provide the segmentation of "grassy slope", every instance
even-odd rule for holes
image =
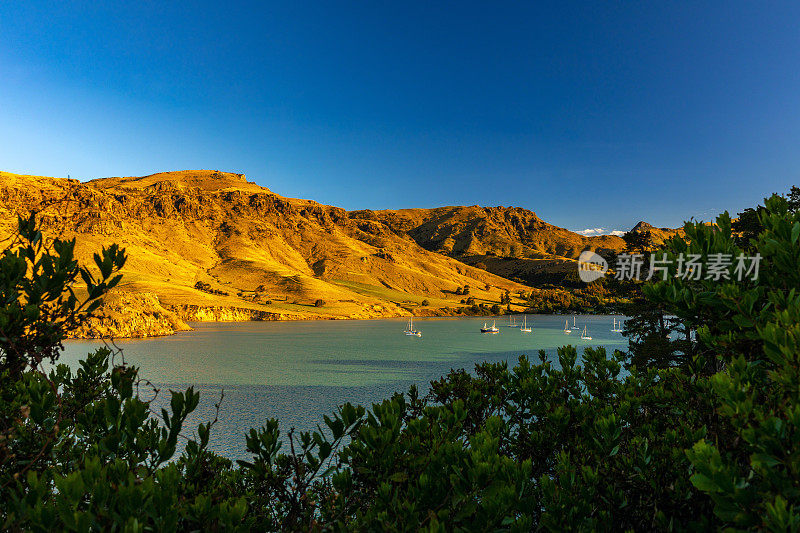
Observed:
[[[0,233],[7,235],[13,230],[13,214],[41,210],[47,234],[78,238],[78,256],[85,263],[101,245],[117,242],[128,250],[129,259],[124,274],[123,290],[155,293],[166,305],[188,305],[238,307],[277,313],[287,318],[363,318],[407,315],[409,309],[422,315],[435,310],[418,308],[424,298],[435,308],[460,305],[454,290],[469,283],[477,297],[496,302],[503,290],[517,290],[524,287],[421,247],[415,241],[380,222],[354,220],[343,210],[304,200],[286,199],[247,181],[241,175],[207,171],[188,171],[135,178],[110,178],[88,182],[0,173]],[[193,288],[199,280],[228,295],[211,294]],[[327,302],[322,308],[312,306],[317,298]]]

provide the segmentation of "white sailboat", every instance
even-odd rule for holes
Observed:
[[[421,332],[413,329],[413,317],[411,317],[408,322],[407,329],[404,331],[405,335],[410,336],[414,336],[421,337]]]
[[[519,324],[516,323],[515,317],[512,316],[514,315],[510,315],[509,318],[509,324],[507,324],[507,327],[520,327]]]
[[[574,330],[578,330],[579,328],[576,324],[576,318],[577,317],[573,316],[573,322],[572,329]]]
[[[621,319],[618,325],[615,317],[614,319],[614,324],[611,330],[611,332],[620,333],[622,332],[621,325],[622,327],[622,322]]]
[[[585,326],[582,333],[580,338],[583,340],[592,340],[592,336],[588,336],[587,327]]]
[[[496,321],[494,321],[492,326],[491,327],[487,327],[487,323],[485,322],[483,327],[481,329],[481,333],[490,333],[495,334],[499,332],[499,330],[496,326]]]
[[[568,320],[565,320],[564,334],[571,334],[572,330],[570,329],[568,324]]]
[[[522,327],[520,329],[521,332],[526,333],[530,333],[532,330],[532,328],[527,326],[526,317],[526,315],[524,315],[524,318]]]

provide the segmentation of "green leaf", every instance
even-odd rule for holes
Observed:
[[[756,453],[751,455],[751,463],[754,467],[761,466],[767,468],[771,468],[781,464],[781,461],[775,457],[771,455],[763,453]]]
[[[699,490],[710,493],[717,492],[721,491],[720,487],[712,480],[706,476],[699,473],[695,473],[690,479],[693,485]]]

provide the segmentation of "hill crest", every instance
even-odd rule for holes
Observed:
[[[180,189],[194,188],[206,192],[235,189],[239,190],[272,194],[269,189],[248,181],[244,174],[225,172],[214,170],[183,170],[162,172],[139,177],[118,177],[100,178],[92,180],[87,183],[100,189],[142,189],[150,187],[165,189],[173,188]]]

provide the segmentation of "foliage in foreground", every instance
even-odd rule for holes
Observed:
[[[46,373],[40,364],[44,355],[54,355],[64,333],[62,318],[80,308],[76,300],[51,298],[71,291],[76,266],[62,243],[37,248],[41,238],[32,226],[21,225],[21,239],[2,256],[0,339],[0,527],[13,530],[118,529],[127,531],[216,529],[269,530],[613,530],[800,529],[800,407],[798,403],[800,359],[800,216],[785,200],[773,196],[759,213],[760,233],[744,243],[732,235],[730,219],[722,214],[716,226],[686,224],[686,238],[675,238],[664,246],[667,255],[761,253],[760,277],[739,281],[670,278],[642,287],[651,311],[629,328],[633,353],[560,348],[557,361],[520,359],[517,365],[481,364],[470,374],[457,370],[433,383],[429,394],[420,399],[415,388],[365,409],[346,404],[324,422],[325,431],[289,435],[287,451],[275,419],[245,436],[251,458],[236,465],[206,449],[213,421],[199,426],[180,454],[176,453],[186,417],[199,401],[195,391],[171,392],[170,409],[155,415],[137,370],[112,359],[107,349],[89,355],[76,371],[61,365]],[[97,257],[101,288],[125,259],[115,248]],[[35,311],[49,301],[46,321]],[[46,287],[48,296],[35,300],[37,287]],[[666,326],[652,327],[665,316],[672,318]]]

